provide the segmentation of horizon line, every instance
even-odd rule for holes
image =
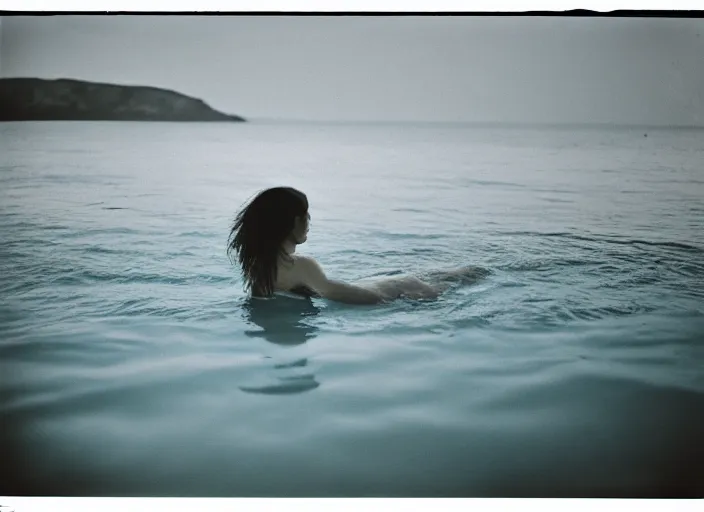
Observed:
[[[59,78],[53,78],[22,76],[5,76],[0,73],[0,80],[11,80],[16,79],[54,81],[64,80],[91,83],[97,85],[108,85],[122,87],[145,88],[155,89],[174,93],[204,102],[209,107],[224,114],[241,116],[250,123],[260,122],[264,123],[333,124],[418,124],[483,125],[525,127],[535,126],[552,127],[599,127],[628,128],[697,130],[704,129],[704,124],[658,124],[606,121],[500,121],[478,120],[420,120],[368,119],[364,120],[338,119],[310,119],[275,117],[260,117],[247,115],[243,113],[235,114],[229,114],[230,108],[225,109],[214,106],[212,102],[202,97],[182,92],[178,88],[150,85],[144,85],[126,82],[106,82],[80,78],[68,78],[64,76]]]
[[[316,119],[288,118],[248,116],[247,120],[251,123],[322,124],[376,124],[380,125],[397,124],[426,124],[467,125],[524,126],[547,126],[561,127],[565,126],[588,127],[648,128],[653,129],[704,129],[704,125],[690,124],[658,124],[623,122],[591,121],[502,121],[480,120],[432,120],[368,119]]]

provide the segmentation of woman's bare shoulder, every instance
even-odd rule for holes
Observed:
[[[312,257],[305,255],[297,254],[293,256],[294,263],[294,267],[298,266],[301,269],[310,269],[311,267],[315,267],[320,268],[319,263]]]
[[[280,285],[284,288],[288,288],[299,285],[306,284],[307,276],[319,266],[313,258],[305,255],[295,254],[291,256],[289,261],[280,266],[278,280]]]
[[[292,278],[300,284],[304,284],[308,286],[313,286],[318,285],[327,280],[327,278],[320,264],[312,257],[304,255],[295,255],[294,264],[290,274]]]

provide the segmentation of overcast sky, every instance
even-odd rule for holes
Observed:
[[[69,78],[164,87],[201,98],[215,108],[255,119],[546,122],[598,122],[632,124],[704,125],[704,19],[469,17],[310,17],[274,16],[255,17],[133,16],[62,16],[54,17],[6,17],[1,21],[0,76],[9,77]]]

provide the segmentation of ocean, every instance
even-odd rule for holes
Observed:
[[[271,497],[275,496],[660,497],[704,496],[704,130],[635,127],[426,124],[30,122],[0,124],[0,411],[4,433],[0,457],[11,475],[2,479],[0,495]],[[312,220],[308,241],[298,252],[316,257],[330,277],[345,280],[475,265],[491,269],[491,275],[474,285],[455,285],[436,301],[399,300],[387,305],[355,306],[280,296],[272,300],[247,299],[239,273],[225,254],[228,230],[237,210],[260,189],[280,185],[297,187],[308,195]]]

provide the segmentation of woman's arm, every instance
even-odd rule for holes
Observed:
[[[435,299],[449,286],[437,285],[432,285],[412,275],[404,275],[373,279],[366,282],[358,282],[358,285],[362,286],[368,289],[374,290],[388,297],[396,298],[401,296],[412,299]]]
[[[373,290],[339,281],[329,279],[325,274],[322,268],[314,259],[303,256],[298,256],[296,265],[303,284],[315,291],[322,297],[334,301],[351,304],[376,304],[381,303],[391,298],[382,292]]]

